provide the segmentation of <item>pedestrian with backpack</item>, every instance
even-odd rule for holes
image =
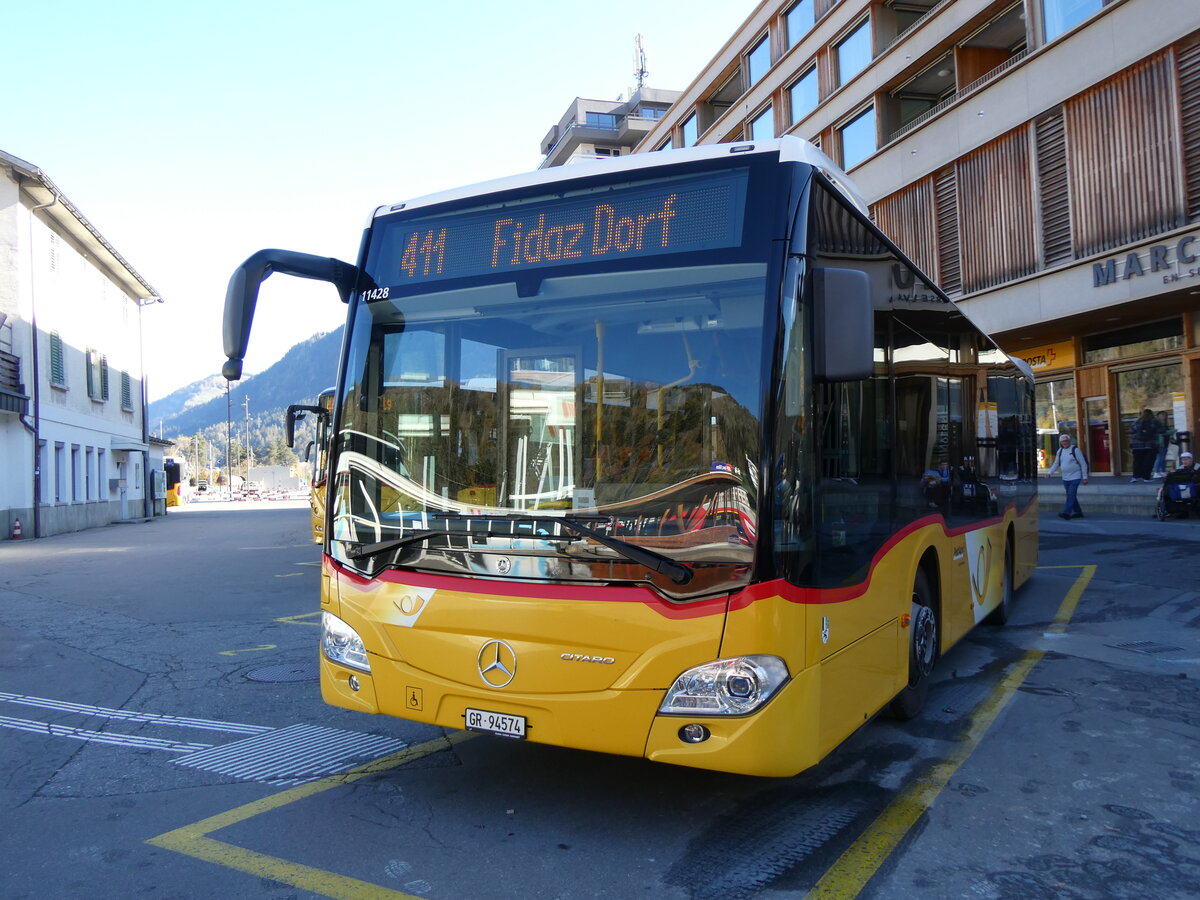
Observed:
[[[1064,520],[1084,517],[1077,498],[1079,486],[1087,483],[1089,472],[1088,464],[1085,455],[1073,444],[1070,434],[1062,433],[1059,438],[1060,445],[1048,475],[1052,475],[1061,470],[1065,496],[1064,509],[1057,515]]]

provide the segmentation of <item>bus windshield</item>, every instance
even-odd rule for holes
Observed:
[[[376,561],[437,570],[552,580],[651,581],[671,596],[692,596],[748,578],[756,530],[754,475],[759,454],[760,365],[766,265],[762,262],[567,275],[543,279],[536,297],[519,297],[513,281],[372,301],[356,310],[339,439],[334,520],[334,554],[347,554],[345,543],[379,543],[425,532],[437,532]],[[687,588],[553,522],[564,515],[627,543],[656,551],[694,569]]]

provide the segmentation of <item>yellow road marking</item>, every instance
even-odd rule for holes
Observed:
[[[378,885],[243,848],[210,837],[211,833],[328,790],[350,784],[362,778],[398,767],[432,753],[447,749],[476,735],[468,732],[453,732],[448,735],[374,760],[350,771],[286,790],[149,839],[146,843],[239,871],[257,877],[266,878],[300,889],[342,900],[375,900],[382,897],[397,900],[418,900],[408,894]]]
[[[852,898],[857,896],[917,821],[931,806],[938,795],[978,745],[985,734],[1037,663],[1043,658],[1045,651],[1036,649],[1027,651],[987,699],[977,708],[967,731],[950,757],[934,765],[904,789],[825,873],[806,896],[812,898]],[[1063,632],[1098,566],[1077,566],[1043,567],[1083,569],[1060,606],[1050,632]]]
[[[276,622],[288,624],[314,626],[319,627],[320,622],[314,621],[300,621],[300,620],[318,617],[322,614],[319,610],[314,612],[292,616],[287,616],[274,619]]]
[[[232,656],[240,653],[264,651],[266,650],[277,649],[277,645],[273,644],[264,644],[257,647],[233,650],[219,651],[217,652],[221,655],[227,655]]]

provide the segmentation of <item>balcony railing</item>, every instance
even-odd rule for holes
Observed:
[[[23,385],[20,380],[20,358],[10,353],[0,350],[0,412],[11,412],[24,415],[28,409],[28,397],[24,394]]]
[[[887,143],[893,142],[946,109],[985,86],[1017,63],[1027,55],[1027,49],[1023,49],[984,75],[960,89],[953,95],[938,103],[905,124],[891,134]]]

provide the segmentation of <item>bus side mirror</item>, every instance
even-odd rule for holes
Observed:
[[[310,440],[307,445],[305,450],[304,459],[305,462],[309,462],[311,458],[312,451],[315,445],[315,441]]]
[[[253,316],[261,284],[273,271],[331,283],[336,287],[343,301],[348,302],[358,280],[359,272],[357,267],[336,259],[277,249],[266,249],[253,254],[233,272],[227,290],[223,326],[223,342],[227,359],[222,368],[222,374],[231,382],[241,378],[242,366],[247,349]]]
[[[327,416],[327,412],[318,406],[304,405],[290,405],[286,408],[285,417],[285,435],[286,445],[289,449],[294,447],[295,431],[295,423],[302,420],[306,412],[312,412],[320,419]]]
[[[874,372],[874,310],[869,279],[866,273],[857,269],[817,268],[813,271],[813,348],[814,376],[818,381],[833,382],[855,381],[869,378]]]

